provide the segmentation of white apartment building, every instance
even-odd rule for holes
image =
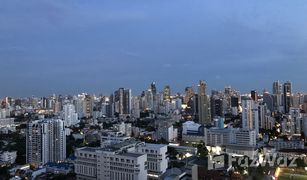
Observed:
[[[107,149],[99,148],[101,149],[93,148],[86,148],[77,149],[75,154],[77,158],[75,162],[75,171],[78,180],[131,180],[140,180],[147,179],[147,169],[146,165],[147,155],[138,153],[118,153],[115,151],[108,151]]]
[[[86,147],[78,149],[74,152],[77,158],[75,162],[75,171],[78,180],[95,180],[93,179],[102,180],[135,180],[158,179],[166,170],[168,166],[168,162],[166,157],[167,149],[167,145],[151,144],[146,144],[142,142],[131,139],[126,141],[106,147],[102,148],[90,148]]]
[[[256,135],[258,136],[259,132],[259,117],[258,108],[258,104],[249,97],[247,96],[243,96],[241,97],[242,109],[242,128],[245,129],[251,130],[255,130]]]
[[[27,139],[26,137],[27,145],[26,150],[27,162],[36,166],[42,165],[48,162],[53,162],[62,161],[66,159],[66,138],[64,122],[59,119],[46,119],[34,121],[29,123],[27,129]]]
[[[235,134],[236,129],[230,128],[221,129],[219,128],[211,128],[209,129],[205,128],[205,143],[206,145],[215,146],[225,146],[233,142],[235,138],[234,136]]]
[[[240,129],[235,132],[235,134],[234,139],[231,144],[234,144],[240,146],[244,146],[255,147],[257,145],[256,140],[256,131],[254,130]]]
[[[147,156],[146,154],[134,153],[129,152],[129,153],[116,154],[115,152],[110,152],[98,151],[97,158],[97,180],[142,180],[147,179],[147,169],[146,164]]]
[[[9,127],[14,126],[14,118],[0,118],[0,128],[3,127]]]
[[[65,104],[63,108],[63,119],[65,123],[65,126],[69,127],[75,125],[79,123],[81,121],[78,118],[78,113],[76,113],[76,109],[74,105],[72,104]]]
[[[6,151],[4,152],[0,152],[0,164],[3,163],[5,163],[14,164],[17,157],[17,151],[14,151],[10,152]]]
[[[0,118],[2,119],[6,118],[10,116],[10,109],[6,108],[2,108],[4,109],[0,109]]]
[[[151,144],[147,143],[142,145],[141,145],[136,148],[136,151],[140,153],[147,154],[147,159],[148,175],[148,179],[157,179],[164,173],[165,173],[168,167],[168,161],[166,158],[167,149],[167,145],[159,144]]]
[[[154,138],[155,140],[159,140],[163,138],[164,139],[169,142],[175,141],[177,139],[178,135],[178,130],[171,125],[172,126],[162,126],[158,128],[154,134]]]

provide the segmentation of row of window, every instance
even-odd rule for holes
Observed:
[[[143,154],[144,152],[149,153],[149,152],[153,154],[154,153],[156,153],[157,155],[158,151],[156,150],[152,150],[144,149],[146,150],[142,149]]]
[[[79,156],[84,157],[86,157],[93,158],[91,157],[96,158],[96,155],[88,154],[84,153],[83,155],[83,153],[79,153]]]
[[[81,174],[91,176],[96,176],[97,174],[96,168],[93,168],[85,166],[80,165],[76,165],[75,170],[75,171],[77,174]]]

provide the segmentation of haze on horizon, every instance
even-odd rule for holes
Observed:
[[[174,92],[182,92],[186,86],[196,85],[200,79],[206,80],[209,89],[222,89],[226,85],[230,85],[243,92],[253,89],[261,90],[265,88],[271,91],[273,80],[279,80],[284,81],[291,80],[295,90],[307,91],[306,79],[307,71],[307,1],[301,0],[292,1],[286,0],[254,0],[250,1],[242,0],[233,1],[225,0],[196,0],[192,1],[176,0],[120,0],[116,1],[96,0],[89,1],[73,0],[26,0],[1,0],[0,5],[0,79],[1,83],[0,96],[15,96],[46,95],[54,93],[71,94],[83,92],[97,93],[110,93],[120,87],[132,88],[135,93],[147,88],[152,81],[156,81],[160,90],[165,85],[170,85]]]

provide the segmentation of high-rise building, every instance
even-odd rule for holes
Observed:
[[[273,95],[266,91],[264,91],[263,94],[263,101],[267,106],[267,107],[270,111],[271,112],[275,111],[274,110],[274,95]]]
[[[145,99],[144,106],[145,104],[145,109],[148,110],[154,111],[154,97],[153,93],[151,89],[147,89],[149,90],[145,91]]]
[[[255,130],[255,131],[258,136],[259,130],[259,120],[258,105],[256,102],[249,97],[247,96],[243,96],[241,97],[242,109],[242,128],[245,129],[251,130]]]
[[[197,116],[197,118],[195,117],[197,112],[197,106],[196,106],[198,102],[197,103],[197,98],[192,87],[186,87],[185,90],[185,95],[183,101],[183,102],[186,106],[186,108],[184,110],[185,114],[185,118],[190,120],[199,118]]]
[[[163,100],[166,101],[170,101],[171,99],[171,90],[169,85],[168,85],[166,86],[165,87],[163,93]]]
[[[301,133],[303,130],[303,117],[301,113],[300,112],[300,108],[294,108],[292,107],[289,109],[290,119],[293,123],[292,123],[294,127],[290,129],[293,129],[293,132],[297,134],[301,134]]]
[[[193,88],[191,87],[186,87],[185,90],[184,104],[188,104],[191,99],[193,98],[195,94]]]
[[[119,88],[118,90],[114,92],[114,113],[116,113],[120,115],[127,115],[131,114],[131,101],[132,97],[131,93],[131,89]]]
[[[292,107],[291,99],[292,93],[292,85],[290,81],[287,81],[287,82],[283,84],[283,97],[284,107],[284,111],[285,113],[289,113],[290,107]]]
[[[275,81],[274,83],[273,81],[273,94],[282,94],[282,86],[280,82],[279,81]]]
[[[252,90],[251,93],[251,97],[256,103],[258,100],[258,94],[256,90]]]
[[[132,98],[132,109],[131,111],[132,117],[136,118],[140,118],[141,109],[140,104],[141,98],[138,96],[136,96]]]
[[[93,97],[89,95],[85,95],[85,98],[83,102],[84,103],[83,106],[83,112],[85,117],[88,118],[92,116],[93,112]]]
[[[31,164],[35,166],[44,165],[45,163],[62,161],[66,159],[66,138],[64,122],[58,119],[46,119],[34,121],[29,123],[27,127],[27,135],[26,139],[27,143],[26,150],[27,163]]]
[[[259,104],[259,127],[263,129],[267,128],[266,127],[267,113],[267,107],[266,103],[262,102]]]
[[[273,82],[273,95],[274,99],[273,104],[275,112],[276,111],[282,112],[284,111],[283,104],[282,88],[282,84],[278,81],[274,81],[276,82]]]
[[[152,93],[153,99],[153,109],[152,109],[156,114],[158,111],[158,107],[157,92],[156,83],[154,82],[152,82],[150,88]]]
[[[126,89],[124,90],[124,94],[123,109],[123,114],[127,114],[127,115],[131,114],[131,106],[132,106],[131,102],[132,98],[132,94],[131,89]]]
[[[211,108],[211,116],[212,118],[219,117],[223,117],[224,115],[223,108],[224,110],[223,105],[224,107],[223,101],[224,103],[223,98],[218,95],[212,95],[210,99],[211,99],[211,104],[210,102]]]
[[[210,124],[211,122],[209,112],[209,103],[208,98],[206,94],[206,86],[207,86],[205,82],[201,80],[199,83],[198,88],[198,109],[199,123],[202,124]]]
[[[63,114],[62,114],[64,122],[65,122],[65,126],[72,126],[78,124],[80,122],[78,118],[78,113],[76,113],[76,110],[74,105],[72,104],[65,104],[63,110]]]

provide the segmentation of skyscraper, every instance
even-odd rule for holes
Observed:
[[[274,83],[273,81],[273,94],[281,94],[282,92],[282,86],[279,81],[275,81]]]
[[[185,90],[184,104],[188,104],[191,99],[193,99],[193,98],[195,94],[193,88],[194,87],[186,87]]]
[[[34,121],[29,123],[27,127],[27,135],[26,139],[27,143],[26,152],[27,162],[35,166],[43,165],[48,162],[55,162],[62,161],[66,159],[66,139],[64,121],[57,119],[46,119],[44,120],[40,120]]]
[[[283,95],[284,107],[284,111],[285,113],[289,113],[290,107],[292,107],[291,99],[292,93],[292,85],[290,81],[286,81],[288,82],[284,83],[283,88]]]
[[[206,94],[206,84],[205,82],[201,80],[199,83],[198,88],[198,107],[199,123],[202,124],[210,124],[211,120],[210,122],[209,107],[209,103],[208,98]]]
[[[85,95],[85,98],[83,102],[83,113],[86,118],[88,118],[92,116],[93,112],[93,97],[90,95]]]
[[[122,115],[127,114],[127,115],[131,113],[131,100],[132,96],[131,93],[131,89],[129,89],[119,88],[118,90],[114,92],[114,112],[120,114],[118,115]]]
[[[152,82],[150,88],[152,93],[153,99],[153,109],[152,109],[156,114],[158,111],[158,105],[157,96],[157,92],[156,83],[154,82]]]
[[[76,109],[74,105],[72,104],[65,104],[63,110],[63,119],[65,123],[65,126],[69,126],[67,127],[78,124],[79,122],[78,118],[78,114],[76,113]]]
[[[263,101],[267,106],[267,107],[270,111],[271,112],[275,111],[274,110],[274,95],[273,95],[266,91],[264,91],[263,94]]]
[[[168,85],[166,86],[165,87],[163,93],[163,100],[166,101],[170,101],[171,91],[170,86]]]
[[[256,103],[258,100],[258,94],[256,90],[252,90],[251,93],[251,97]]]
[[[280,82],[279,81],[275,81],[274,83],[273,81],[273,94],[274,100],[273,102],[274,110],[277,111],[283,112],[284,111],[283,104],[282,88],[282,86]]]
[[[247,96],[243,96],[241,97],[242,109],[242,128],[245,129],[251,130],[255,130],[257,135],[258,135],[259,131],[259,121],[258,104],[251,98]]]
[[[123,114],[131,114],[131,108],[132,104],[131,106],[132,94],[131,89],[125,89],[124,92],[123,107]]]

